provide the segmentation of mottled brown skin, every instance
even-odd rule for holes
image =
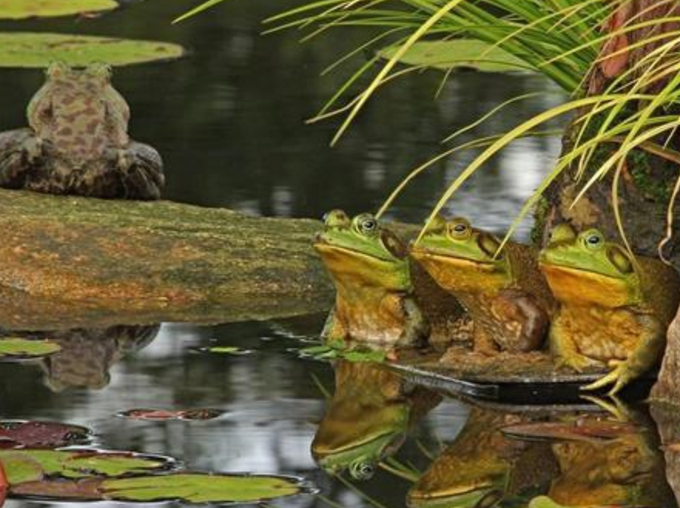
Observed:
[[[441,223],[426,233],[422,241],[411,248],[411,256],[419,262],[440,286],[455,296],[469,313],[474,324],[474,351],[484,354],[494,354],[500,351],[518,353],[536,350],[542,346],[548,329],[549,317],[555,306],[554,300],[536,261],[536,253],[531,247],[509,242],[497,259],[492,258],[500,242],[488,233],[471,228],[464,219],[454,219],[448,223]],[[467,228],[465,237],[458,239],[452,229],[463,226]]]
[[[128,135],[129,107],[125,100],[112,86],[110,67],[103,65],[94,65],[82,70],[74,70],[63,64],[50,65],[45,83],[30,102],[27,113],[29,128],[0,133],[0,186],[56,194],[73,194],[105,198],[158,199],[164,184],[161,156],[152,147],[131,140]]]
[[[567,223],[554,229],[552,242],[541,252],[541,267],[559,304],[550,332],[550,346],[557,363],[565,365],[579,372],[589,368],[610,369],[608,374],[585,388],[591,390],[613,384],[611,394],[615,393],[656,364],[662,354],[667,328],[673,318],[680,296],[680,280],[676,271],[658,260],[640,257],[633,258],[621,247],[605,241],[601,233],[593,228],[578,235]]]

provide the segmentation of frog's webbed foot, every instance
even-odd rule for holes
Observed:
[[[139,199],[159,199],[165,180],[162,169],[163,165],[161,157],[155,149],[142,143],[132,142],[128,148],[117,150],[116,157],[116,167],[121,176],[121,181],[126,198]]]
[[[633,419],[631,410],[625,405],[617,395],[613,394],[608,397],[609,400],[599,397],[591,395],[582,395],[579,397],[594,404],[613,416],[618,421],[623,422],[627,422]]]
[[[613,396],[626,386],[629,382],[637,376],[626,361],[614,360],[609,363],[610,366],[614,366],[613,370],[601,378],[594,382],[581,388],[583,391],[593,391],[611,385],[613,385],[612,389],[608,392],[608,395]]]
[[[554,362],[557,367],[567,367],[579,373],[581,373],[590,368],[600,365],[600,363],[585,356],[579,353],[574,352],[564,356],[559,356],[555,358]]]

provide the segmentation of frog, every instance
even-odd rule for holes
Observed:
[[[153,147],[132,140],[128,133],[130,109],[125,99],[112,85],[112,70],[108,64],[94,63],[82,68],[73,68],[62,62],[54,62],[47,67],[45,82],[29,102],[27,113],[29,127],[0,133],[0,186],[56,194],[71,194],[95,197],[151,200],[159,199],[164,184],[163,163],[160,155]]]
[[[680,296],[680,280],[676,271],[659,260],[635,255],[617,243],[608,241],[600,230],[593,227],[580,232],[567,223],[562,223],[552,230],[548,244],[540,253],[539,264],[559,305],[553,318],[549,334],[550,351],[557,365],[569,367],[577,372],[606,371],[599,379],[583,387],[584,390],[596,390],[611,386],[609,393],[613,395],[654,367],[663,352],[667,328],[674,316]]]
[[[441,402],[442,397],[429,389],[411,385],[397,374],[378,365],[367,362],[354,362],[339,360],[333,366],[335,377],[335,392],[330,400],[324,416],[318,428],[311,446],[312,456],[323,469],[333,474],[338,474],[347,470],[354,480],[364,481],[371,478],[382,460],[395,454],[403,444],[408,433],[424,416]]]
[[[557,467],[549,446],[538,442],[528,443],[504,436],[503,430],[506,426],[531,421],[529,417],[479,406],[472,406],[465,424],[453,443],[449,444],[412,486],[408,492],[406,505],[410,508],[476,508],[497,506],[502,502],[549,484],[556,473]]]
[[[442,216],[438,216],[425,230],[421,240],[410,245],[410,254],[432,277],[441,287],[454,295],[468,312],[473,321],[473,352],[488,356],[503,352],[511,354],[532,352],[541,349],[547,335],[551,315],[555,307],[554,299],[536,261],[538,251],[529,246],[509,241],[501,252],[501,241],[489,232],[473,227],[467,218],[455,217],[448,220]]]

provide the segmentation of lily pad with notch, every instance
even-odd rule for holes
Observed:
[[[0,448],[54,448],[75,445],[83,445],[89,443],[92,439],[92,431],[84,426],[54,422],[49,422],[18,420],[1,420],[0,425]]]
[[[104,498],[117,501],[138,502],[178,501],[193,503],[258,503],[305,493],[314,493],[315,489],[298,478],[282,476],[253,475],[212,474],[184,471],[165,475],[107,480],[101,486]]]
[[[32,18],[54,17],[101,13],[113,10],[119,7],[119,3],[113,0],[46,0],[34,1],[20,0],[0,0],[0,20],[16,20]]]
[[[185,52],[183,47],[176,44],[156,41],[136,40],[95,36],[74,35],[40,32],[10,32],[0,34],[0,67],[19,68],[45,68],[55,61],[60,61],[74,67],[80,67],[99,62],[104,62],[113,66],[120,66],[181,58]]]
[[[147,409],[133,409],[127,411],[119,412],[117,415],[124,418],[132,420],[161,421],[177,420],[192,421],[202,421],[215,419],[224,414],[224,411],[216,409],[169,410]]]
[[[0,361],[19,361],[43,358],[61,351],[61,346],[55,342],[48,340],[44,340],[30,339],[18,337],[0,337]]]

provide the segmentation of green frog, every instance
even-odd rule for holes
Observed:
[[[650,369],[657,363],[664,347],[667,328],[677,310],[680,293],[680,281],[674,269],[655,259],[634,256],[615,243],[609,242],[598,229],[590,229],[579,233],[567,223],[557,226],[552,232],[549,244],[540,254],[540,266],[559,305],[551,326],[549,341],[552,354],[558,364],[565,365],[579,372],[592,369],[610,369],[608,373],[584,389],[592,390],[612,385],[610,393],[615,394],[630,382]]]
[[[463,341],[469,333],[469,324],[463,317],[463,310],[456,300],[445,294],[420,270],[411,266],[406,245],[394,232],[383,225],[371,214],[364,213],[351,218],[342,210],[333,210],[325,215],[323,231],[317,234],[314,244],[336,287],[336,302],[323,333],[327,340],[352,340],[388,346],[415,346],[424,344],[429,337],[431,343],[450,341],[453,336]]]
[[[441,396],[421,387],[410,388],[401,377],[374,364],[362,362],[337,361],[334,366],[335,374],[335,391],[312,443],[312,454],[321,467],[334,474],[348,469],[350,475],[359,481],[371,478],[379,462],[395,453],[403,443],[408,432],[414,425],[441,401]]]
[[[549,447],[543,443],[529,443],[509,438],[501,430],[506,426],[528,421],[528,417],[477,407],[472,407],[465,425],[452,444],[448,446],[409,490],[406,505],[412,508],[484,508],[496,506],[502,501],[549,484],[556,471],[556,465]]]
[[[150,146],[131,140],[128,134],[130,110],[124,98],[111,84],[111,68],[104,64],[93,64],[83,69],[74,69],[62,63],[52,63],[46,71],[46,81],[29,103],[27,111],[29,127],[0,133],[0,187],[19,188],[55,194],[74,194],[107,198],[158,199],[164,183],[161,156]]]
[[[466,218],[454,218],[448,221],[439,216],[426,231],[421,241],[411,246],[411,256],[420,263],[440,286],[455,295],[469,313],[474,323],[474,351],[483,354],[494,354],[500,351],[515,353],[532,351],[541,348],[547,334],[551,313],[555,304],[546,282],[537,265],[535,252],[531,247],[510,242],[499,253],[500,241],[493,234],[474,228]]]

